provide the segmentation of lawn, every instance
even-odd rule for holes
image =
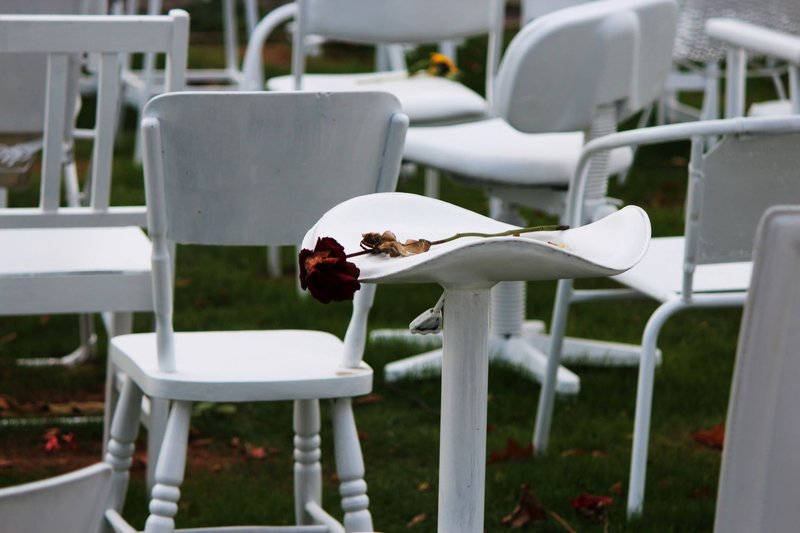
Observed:
[[[530,442],[539,388],[531,378],[514,367],[491,364],[488,415],[489,424],[485,527],[489,533],[509,530],[503,519],[516,509],[524,485],[538,500],[542,518],[525,526],[532,531],[703,531],[712,529],[720,451],[697,441],[693,434],[724,422],[741,312],[735,310],[686,311],[668,322],[659,340],[665,358],[657,372],[644,519],[627,523],[624,512],[637,374],[636,368],[573,367],[581,378],[581,394],[558,399],[548,455],[535,459],[523,449]],[[16,356],[52,357],[68,352],[77,344],[77,319],[73,316],[7,317],[0,324],[0,487],[61,472],[98,460],[101,431],[99,412],[105,366],[105,339],[101,337],[97,357],[77,368],[34,368],[15,365]],[[293,522],[291,404],[197,405],[188,465],[177,526]],[[374,393],[357,401],[355,408],[366,463],[371,511],[379,531],[435,531],[436,519],[440,381],[434,377],[386,384],[381,374],[384,364],[420,351],[407,343],[369,342],[364,358],[375,370]],[[279,280],[268,277],[264,249],[180,246],[177,260],[175,329],[316,328],[342,336],[349,318],[350,304],[323,304],[296,295],[293,250],[284,250],[284,274]],[[645,208],[651,218],[655,236],[681,232],[688,145],[680,143],[642,149],[625,184],[613,183],[612,195]],[[567,334],[637,343],[654,303],[642,301],[582,304],[573,308]],[[402,327],[436,301],[442,289],[434,285],[381,286],[370,319],[371,328]],[[115,161],[115,196],[119,203],[143,202],[141,168],[131,162],[132,128],[128,119]],[[146,512],[142,454],[138,454],[124,515],[136,526],[143,526]],[[527,317],[549,321],[556,283],[532,283],[528,285]],[[442,182],[442,199],[482,212],[488,211],[484,194],[447,179]],[[330,425],[323,419],[324,499],[329,509],[338,509],[338,490],[333,468]],[[369,60],[369,52],[337,46],[332,60],[315,60],[309,70],[346,70]],[[584,492],[614,499],[605,515],[589,517],[574,510],[569,501]],[[462,58],[467,83],[480,85],[480,43],[470,43]],[[269,47],[270,73],[286,72],[287,44],[278,41]],[[214,46],[202,38],[192,57],[193,62],[214,62]],[[400,181],[400,191],[422,193],[422,179],[417,175]],[[10,196],[15,206],[31,201],[36,187]],[[136,315],[135,330],[146,331],[153,325],[150,316]],[[525,210],[526,218],[533,224],[550,220]],[[46,434],[60,443],[58,449],[45,450]],[[609,282],[586,280],[580,286],[604,285]],[[85,417],[66,425],[68,417]]]

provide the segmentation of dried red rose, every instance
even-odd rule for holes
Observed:
[[[358,279],[360,271],[354,264],[348,261],[343,248],[335,239],[327,237],[317,239],[314,250],[304,249],[299,253],[300,281],[301,287],[310,291],[313,297],[323,303],[338,301],[352,300],[354,292],[361,288]]]

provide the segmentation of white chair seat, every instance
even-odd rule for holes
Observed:
[[[791,100],[774,100],[770,101],[755,103],[749,107],[748,116],[757,117],[764,117],[787,116],[791,115]]]
[[[404,71],[396,72],[345,74],[304,74],[302,90],[326,92],[355,91],[377,91],[388,92],[394,95],[400,100],[402,109],[412,123],[437,123],[470,119],[485,115],[487,111],[487,103],[482,97],[462,84],[443,78],[424,75],[419,75],[403,78]],[[280,76],[268,79],[267,86],[268,90],[289,91],[294,89],[294,78],[290,76]]]
[[[501,185],[518,184],[567,186],[574,173],[584,142],[584,134],[580,132],[533,134],[520,132],[501,119],[497,118],[475,122],[438,127],[415,127],[408,130],[404,155],[408,160],[434,168],[446,169],[459,176]],[[610,162],[612,174],[621,172],[630,166],[633,156],[631,149],[626,147],[613,151]]]
[[[626,272],[612,278],[653,298],[662,302],[682,294],[684,243],[684,237],[665,237],[652,239],[647,252],[641,262]],[[715,293],[746,290],[749,284],[752,267],[752,262],[734,262],[712,265],[697,265],[693,281],[693,293]]]
[[[5,229],[0,231],[0,249],[14,252],[0,255],[0,291],[3,295],[3,314],[20,314],[50,312],[136,311],[152,309],[152,294],[150,288],[150,241],[139,227],[98,227],[94,228],[67,228]]]
[[[475,284],[514,280],[543,280],[564,277],[609,276],[629,268],[639,260],[650,237],[649,219],[641,209],[629,206],[593,224],[564,231],[523,233],[518,236],[467,237],[432,246],[428,252],[400,258],[368,254],[351,259],[360,269],[359,280],[366,282],[437,282],[443,284]],[[463,208],[424,196],[404,193],[385,193],[363,196],[347,201],[328,211],[306,235],[302,246],[312,248],[318,237],[332,236],[350,253],[358,251],[362,232],[388,229],[396,234],[399,240],[424,238],[433,241],[464,232],[498,233],[518,228]]]
[[[228,402],[233,401],[265,401],[348,397],[370,393],[372,384],[372,369],[362,362],[359,368],[342,368],[343,342],[335,336],[326,332],[294,330],[259,331],[183,332],[174,334],[177,372],[171,373],[158,370],[156,333],[117,336],[111,340],[110,356],[114,364],[134,380],[148,396],[169,398],[175,400]]]

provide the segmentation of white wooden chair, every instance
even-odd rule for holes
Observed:
[[[0,144],[0,173],[5,174],[4,179],[0,180],[0,207],[6,206],[8,201],[6,185],[14,188],[27,186],[33,160],[42,147],[42,129],[44,122],[44,98],[46,87],[46,57],[29,54],[5,54],[0,57],[0,70],[7,81],[0,86],[0,136],[9,136],[13,144]],[[92,130],[75,129],[74,118],[78,99],[79,77],[76,70],[69,78],[68,101],[62,168],[67,204],[73,206],[81,205],[81,195],[78,174],[73,155],[74,139],[92,139]],[[0,12],[6,14],[102,14],[102,8],[96,0],[6,0],[0,6]],[[67,355],[56,358],[30,358],[18,359],[18,363],[35,365],[50,364],[72,365],[81,363],[90,357],[96,345],[96,339],[90,315],[82,315],[79,320],[81,341],[79,347]],[[73,68],[79,68],[79,59],[74,57]]]
[[[295,401],[295,489],[297,526],[287,531],[372,531],[361,453],[350,398],[371,391],[372,371],[362,360],[367,315],[374,291],[360,291],[344,342],[327,332],[294,330],[173,332],[172,323],[172,269],[168,251],[170,242],[215,245],[284,245],[299,243],[305,230],[327,209],[338,202],[359,195],[395,189],[407,122],[395,97],[382,93],[305,93],[187,92],[156,97],[144,108],[143,134],[157,329],[155,333],[124,335],[111,339],[110,360],[128,376],[119,403],[123,403],[112,424],[108,463],[129,468],[142,394],[172,402],[165,438],[158,460],[146,532],[172,532],[184,470],[192,402]],[[320,507],[322,483],[320,462],[319,399],[331,399],[336,458],[345,528]]]
[[[169,76],[167,88],[182,89],[188,39],[188,15],[182,11],[173,11],[170,15],[157,17],[122,17],[82,15],[0,15],[0,54],[47,54],[47,89],[38,105],[44,109],[43,122],[38,127],[43,132],[40,197],[38,208],[12,207],[0,210],[0,249],[9,252],[0,255],[0,315],[27,315],[61,313],[103,313],[109,336],[131,331],[133,312],[153,310],[150,286],[149,240],[140,228],[147,222],[145,206],[125,207],[111,205],[111,168],[119,93],[120,53],[143,52],[166,53]],[[87,195],[88,203],[84,206],[61,207],[61,173],[65,135],[72,131],[73,57],[86,52],[98,54],[98,92]],[[153,408],[149,436],[151,443],[159,443],[166,416],[166,405]],[[109,420],[114,397],[114,370],[108,367],[106,394],[106,424]],[[157,412],[163,413],[164,421],[158,422]]]
[[[460,124],[410,128],[404,154],[407,160],[450,173],[455,180],[481,188],[503,203],[491,214],[502,221],[521,225],[516,207],[525,206],[563,215],[566,192],[585,141],[614,131],[618,122],[653,102],[658,97],[669,68],[675,28],[676,7],[671,0],[624,0],[590,3],[556,11],[532,21],[516,35],[506,50],[496,77],[491,119]],[[520,282],[499,283],[493,290],[492,355],[528,369],[539,380],[546,366],[546,357],[540,350],[547,342],[542,323],[524,324],[525,284]],[[594,220],[614,209],[607,198],[607,175],[625,170],[631,163],[631,150],[624,148],[597,162],[587,197],[587,219]],[[440,364],[442,352],[438,350],[386,365],[386,378],[393,379],[435,369]],[[564,367],[559,370],[558,388],[561,393],[578,393],[579,377]],[[616,344],[596,351],[606,358],[609,352],[627,360],[638,360],[639,347]]]
[[[764,216],[756,233],[751,284],[744,310],[727,418],[715,520],[715,531],[729,533],[760,531],[790,531],[796,528],[796,506],[800,475],[796,454],[800,444],[800,396],[796,383],[800,375],[800,359],[797,348],[800,343],[800,331],[796,319],[800,314],[800,205],[772,207]]]
[[[788,33],[730,18],[713,18],[706,21],[705,29],[708,36],[726,46],[726,62],[729,73],[726,84],[725,111],[728,118],[745,115],[745,110],[749,116],[779,116],[793,114],[800,114],[800,35]],[[745,109],[745,90],[747,58],[751,53],[785,62],[787,67],[789,83],[789,94],[780,99],[753,103],[749,110]]]
[[[646,323],[642,340],[628,499],[628,515],[636,515],[642,512],[657,338],[662,326],[671,315],[688,308],[741,306],[746,298],[750,278],[753,238],[758,220],[770,205],[789,202],[800,203],[797,144],[800,140],[800,117],[780,118],[744,118],[697,122],[626,131],[592,141],[585,147],[570,195],[569,220],[572,224],[581,224],[582,198],[586,192],[590,162],[598,154],[620,147],[692,139],[685,232],[684,236],[654,238],[644,259],[633,269],[613,279],[634,290],[633,294],[653,298],[661,304]],[[555,380],[570,303],[608,298],[611,291],[574,290],[572,281],[562,279],[559,283],[553,316],[547,373],[541,392],[534,435],[534,446],[538,454],[546,451],[552,414]]]

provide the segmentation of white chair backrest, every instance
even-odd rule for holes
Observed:
[[[400,112],[400,103],[392,94],[377,92],[340,93],[270,92],[186,93],[157,96],[146,105],[142,122],[149,233],[153,243],[153,274],[159,366],[160,370],[175,371],[172,324],[172,298],[169,242],[224,245],[297,245],[322,214],[339,203],[354,196],[395,190],[409,118]],[[343,366],[357,366],[363,354],[367,314],[374,292],[374,285],[356,292],[352,317],[345,340]]]
[[[727,418],[715,520],[715,531],[729,533],[764,531],[792,531],[797,529],[797,495],[800,490],[800,464],[796,455],[800,446],[800,390],[797,386],[800,375],[800,330],[797,326],[797,318],[800,314],[800,206],[771,208],[764,216],[756,236],[752,279],[742,322]]]
[[[188,41],[188,13],[175,9],[168,16],[142,17],[75,15],[0,15],[0,54],[36,53],[48,55],[46,99],[38,104],[44,108],[44,126],[38,129],[44,131],[41,188],[39,208],[34,210],[8,209],[0,211],[0,227],[80,225],[138,224],[143,222],[143,213],[129,210],[115,211],[109,209],[113,146],[120,92],[119,87],[120,54],[136,52],[164,53],[167,58],[167,90],[183,89]],[[71,57],[84,53],[95,53],[98,57],[98,93],[94,127],[95,139],[92,154],[90,204],[87,208],[60,208],[60,175],[63,150],[64,132],[68,130],[67,119],[70,103]]]
[[[496,14],[498,0],[299,0],[300,16],[303,32],[340,40],[371,43],[431,43],[443,40],[467,37],[492,32],[497,23]]]
[[[795,126],[791,133],[777,131],[773,134],[727,135],[705,153],[701,153],[701,140],[695,140],[690,168],[689,187],[686,212],[686,263],[697,265],[751,260],[754,235],[760,219],[768,207],[783,203],[800,203],[800,155],[796,149],[800,144],[800,133]]]
[[[104,463],[99,463],[70,473],[40,481],[0,489],[0,529],[5,532],[49,532],[70,533],[94,533],[102,523],[104,512],[108,506],[111,486],[111,465]]]
[[[558,10],[593,1],[596,0],[521,0],[521,25],[525,25],[535,18]]]
[[[187,92],[153,98],[144,111],[145,132],[157,127],[161,139],[159,145],[148,146],[149,158],[146,163],[148,200],[164,194],[167,238],[179,243],[226,245],[296,245],[321,214],[342,201],[359,195],[395,189],[404,135],[404,120],[395,97],[384,93],[344,94],[241,93],[237,92],[204,93]],[[153,151],[160,145],[163,156]],[[163,185],[159,174],[163,167]]]
[[[524,27],[513,39],[504,55],[496,77],[493,112],[521,131],[532,133],[560,131],[587,131],[599,107],[615,105],[618,121],[650,104],[661,93],[671,62],[671,51],[675,33],[676,6],[673,0],[608,0],[562,9],[536,19]]]

